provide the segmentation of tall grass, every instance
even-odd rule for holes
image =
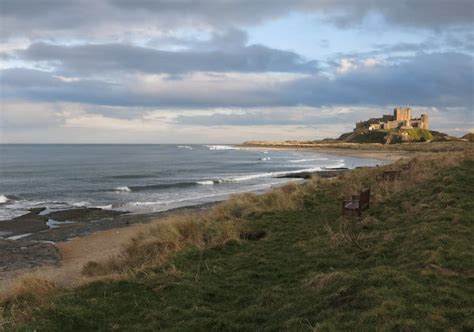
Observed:
[[[145,267],[163,264],[173,255],[181,251],[192,248],[203,249],[225,245],[228,241],[239,241],[240,234],[243,229],[241,221],[250,215],[272,211],[294,210],[302,207],[304,191],[303,187],[293,184],[289,184],[261,195],[250,193],[232,195],[227,201],[223,202],[204,212],[175,215],[155,221],[147,230],[143,231],[126,245],[121,255],[101,262],[88,262],[83,269],[83,274],[90,276],[105,275],[111,273],[135,271]]]
[[[48,303],[57,288],[54,282],[43,278],[31,277],[24,277],[16,280],[8,285],[8,291],[3,293],[0,299],[0,321],[0,330],[2,330],[2,326],[7,324],[11,321],[9,320],[20,321],[27,319],[35,309]]]

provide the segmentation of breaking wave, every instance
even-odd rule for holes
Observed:
[[[198,181],[197,184],[204,185],[211,185],[215,184],[214,180],[208,180],[206,181]]]
[[[289,160],[290,163],[301,163],[313,161],[321,161],[328,160],[328,158],[314,158],[310,159],[303,159],[293,160]]]
[[[207,145],[204,147],[206,147],[210,150],[242,150],[238,147],[227,145]]]
[[[130,192],[132,191],[129,187],[125,186],[119,186],[121,187],[117,187],[112,190],[112,191],[119,192]]]

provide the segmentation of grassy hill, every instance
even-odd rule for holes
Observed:
[[[230,234],[226,241],[221,228],[215,225],[191,232],[188,223],[182,223],[175,229],[175,240],[150,240],[150,232],[132,245],[143,249],[131,251],[122,263],[141,257],[154,262],[134,269],[132,265],[121,280],[100,281],[77,289],[45,292],[40,301],[31,294],[21,294],[4,303],[4,316],[7,328],[44,331],[99,330],[242,331],[265,330],[316,331],[323,330],[474,330],[474,213],[474,158],[453,153],[416,158],[411,169],[403,172],[400,180],[387,183],[376,182],[375,178],[381,169],[358,169],[336,180],[313,179],[304,186],[292,186],[272,195],[252,196],[244,203],[254,207],[249,209],[235,203],[226,206],[227,216],[245,230],[265,230],[269,235],[260,241],[240,241]],[[371,185],[373,205],[362,219],[340,217],[340,199]],[[97,263],[105,269],[96,273],[107,273],[107,262]],[[286,204],[281,195],[286,195],[287,201],[299,204]],[[160,226],[156,224],[155,237],[159,235]],[[398,163],[387,168],[402,169]],[[223,241],[211,241],[217,237]]]
[[[469,134],[465,134],[462,138],[463,139],[465,139],[469,141],[470,142],[474,142],[474,133],[467,133]]]
[[[437,132],[424,129],[413,128],[408,130],[356,130],[350,133],[345,133],[338,138],[339,141],[357,143],[372,143],[391,144],[398,143],[417,142],[440,141],[450,140],[448,135]]]

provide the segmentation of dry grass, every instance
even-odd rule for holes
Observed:
[[[32,277],[24,277],[16,280],[8,286],[8,291],[2,293],[0,300],[2,307],[0,307],[0,329],[10,321],[8,320],[20,321],[24,320],[30,316],[35,309],[48,303],[57,288],[55,283],[49,280]],[[8,314],[5,308],[8,308]]]
[[[171,216],[163,220],[158,220],[131,240],[125,247],[121,255],[98,262],[91,261],[84,266],[83,274],[89,276],[106,275],[112,273],[121,273],[134,272],[149,266],[156,266],[164,263],[175,254],[187,249],[194,248],[203,249],[225,245],[228,241],[238,241],[242,227],[241,220],[251,215],[272,211],[294,210],[302,207],[304,188],[294,184],[290,184],[261,195],[250,193],[233,195],[226,201],[204,212]]]
[[[406,190],[435,177],[441,170],[457,166],[470,155],[472,156],[472,151],[465,151],[463,152],[455,152],[447,154],[426,154],[409,159],[403,159],[384,167],[360,169],[349,173],[338,180],[342,182],[341,198],[358,194],[362,188],[371,187],[371,201],[376,202],[381,202],[394,193]],[[401,171],[400,179],[393,181],[376,181],[376,175],[388,170],[396,170]],[[404,170],[402,166],[407,164],[411,165],[409,169]]]

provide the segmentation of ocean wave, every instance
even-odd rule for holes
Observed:
[[[210,150],[242,150],[238,147],[227,145],[204,145]]]
[[[129,187],[125,186],[119,186],[121,187],[117,187],[112,190],[112,191],[119,192],[130,192],[132,191]]]
[[[197,184],[204,185],[213,185],[217,183],[213,180],[207,180],[205,181],[200,181],[196,182]]]
[[[301,159],[293,160],[289,160],[290,163],[301,163],[313,161],[321,161],[328,160],[328,158],[312,158],[308,159]]]
[[[79,202],[75,202],[71,203],[72,206],[79,207],[85,207],[90,205],[90,202],[86,201],[81,201]]]
[[[302,169],[291,171],[281,171],[271,172],[252,174],[235,177],[220,180],[224,183],[229,182],[240,182],[252,180],[260,178],[273,177],[279,177],[292,174],[296,174],[300,173],[311,172],[322,171],[321,167],[313,167],[315,168],[310,168]],[[333,167],[342,167],[337,164],[338,165]]]
[[[113,204],[109,204],[107,205],[101,205],[93,206],[94,208],[98,208],[104,210],[109,210],[114,208]]]
[[[264,161],[268,161],[271,160],[271,157],[263,157],[258,160]]]
[[[6,203],[11,200],[5,195],[0,195],[0,204]]]
[[[185,145],[181,145],[177,147],[179,148],[188,149],[188,150],[192,150],[194,149],[190,146]]]
[[[207,181],[201,181],[197,182],[178,182],[170,183],[152,184],[148,185],[128,186],[122,186],[114,188],[112,191],[117,192],[137,192],[157,190],[163,189],[182,188],[196,186],[200,184],[207,184]]]

